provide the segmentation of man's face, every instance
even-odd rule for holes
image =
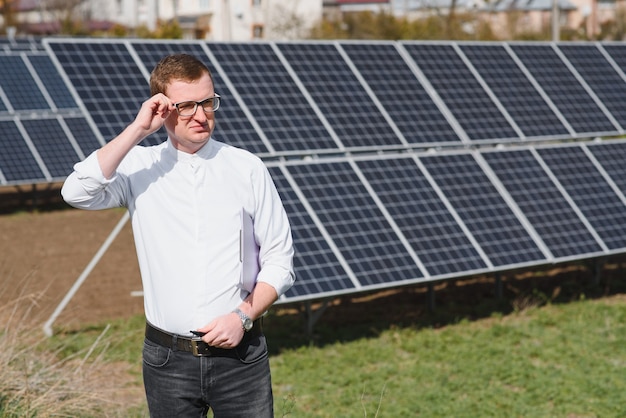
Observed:
[[[196,111],[190,116],[181,116],[178,111],[174,110],[165,121],[164,125],[172,142],[177,149],[190,153],[194,153],[208,142],[215,126],[214,111],[205,111],[202,106],[198,105]],[[187,101],[200,102],[215,95],[214,87],[208,74],[203,74],[202,78],[190,82],[179,80],[173,80],[167,89],[166,94],[173,104]]]

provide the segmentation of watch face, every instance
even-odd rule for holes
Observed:
[[[253,326],[253,321],[249,318],[244,321],[243,325],[246,331],[249,331]]]

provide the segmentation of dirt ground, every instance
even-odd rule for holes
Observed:
[[[32,317],[45,323],[88,265],[124,214],[123,210],[87,211],[68,209],[35,213],[24,212],[0,215],[0,306],[5,306],[20,298],[27,304],[34,299],[38,302],[32,312]],[[54,325],[71,326],[86,322],[98,322],[112,318],[123,317],[143,312],[143,298],[131,295],[135,291],[141,290],[141,285],[130,223],[127,223],[102,258],[59,316]]]

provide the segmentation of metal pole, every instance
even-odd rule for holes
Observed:
[[[558,0],[552,0],[552,41],[554,42],[558,42],[560,38],[559,17],[559,5]]]
[[[44,334],[49,337],[53,335],[52,325],[57,318],[70,301],[77,291],[107,250],[129,219],[129,214],[127,210],[124,215],[109,235],[96,254],[76,281],[72,287],[50,317],[43,327]]]

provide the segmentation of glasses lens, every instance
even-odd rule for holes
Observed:
[[[205,112],[207,112],[216,111],[219,107],[220,103],[220,99],[219,96],[217,96],[205,100],[202,102],[202,106]]]
[[[183,102],[176,104],[177,109],[180,116],[191,116],[195,114],[196,108],[196,103],[192,101],[188,101],[190,102]]]

